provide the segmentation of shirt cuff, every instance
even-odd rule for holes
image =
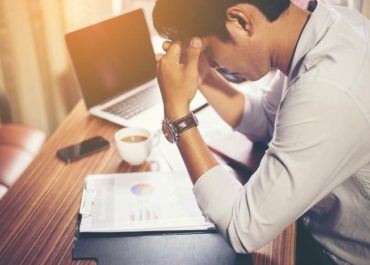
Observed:
[[[215,223],[220,233],[226,237],[227,233],[227,229],[232,216],[232,212],[235,200],[239,192],[243,187],[239,181],[229,172],[221,166],[216,166],[202,175],[195,184],[193,188],[193,192],[195,195],[198,204],[204,215]]]

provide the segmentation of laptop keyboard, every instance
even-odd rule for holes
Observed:
[[[128,119],[132,117],[146,109],[159,103],[160,101],[160,95],[158,90],[156,86],[153,86],[146,89],[120,101],[111,106],[107,107],[103,111],[119,116],[123,118]]]

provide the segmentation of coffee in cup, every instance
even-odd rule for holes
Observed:
[[[131,143],[133,143],[145,141],[148,139],[146,136],[137,135],[133,135],[131,136],[125,136],[125,137],[121,139],[121,141]]]
[[[146,129],[138,128],[123,128],[115,133],[115,141],[118,152],[122,159],[131,165],[135,166],[144,163],[149,156],[153,148],[159,143],[160,137],[160,133],[152,133]]]

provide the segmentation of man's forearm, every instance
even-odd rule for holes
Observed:
[[[206,98],[208,102],[216,111],[230,126],[235,127],[237,126],[243,114],[244,104],[244,95],[238,91],[222,78],[215,73],[211,73],[200,86],[200,89],[202,93]],[[197,128],[192,128],[181,135],[178,145],[179,150],[193,182],[194,184],[205,172],[218,165],[218,163],[208,148]]]
[[[239,123],[242,117],[245,104],[250,104],[247,98],[240,92],[234,88],[225,80],[217,73],[213,71],[211,72],[200,86],[200,92],[204,95],[208,102],[223,119],[232,127],[236,127]]]
[[[204,173],[218,164],[214,157],[209,150],[206,144],[200,134],[197,128],[192,128],[181,134],[180,140],[178,144],[177,144],[183,159],[190,175],[193,183],[195,183]]]

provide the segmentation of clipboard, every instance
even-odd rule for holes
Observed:
[[[253,263],[250,255],[243,255],[235,253],[219,233],[215,231],[197,231],[175,232],[142,232],[108,233],[80,233],[79,230],[81,215],[79,214],[77,219],[76,232],[73,244],[72,256],[73,260],[81,260],[91,259],[97,261],[97,265],[171,265],[175,264],[198,265],[248,265]]]
[[[237,255],[221,235],[217,233],[216,229],[204,229],[200,230],[196,228],[185,230],[144,231],[106,232],[92,232],[80,231],[82,218],[90,215],[94,205],[94,200],[97,191],[94,189],[90,189],[85,185],[79,213],[77,219],[75,237],[73,244],[72,256],[74,260],[85,259],[92,259],[97,261],[99,265],[165,265],[182,264],[191,265],[195,264],[204,265],[225,265],[252,264],[250,255]]]

